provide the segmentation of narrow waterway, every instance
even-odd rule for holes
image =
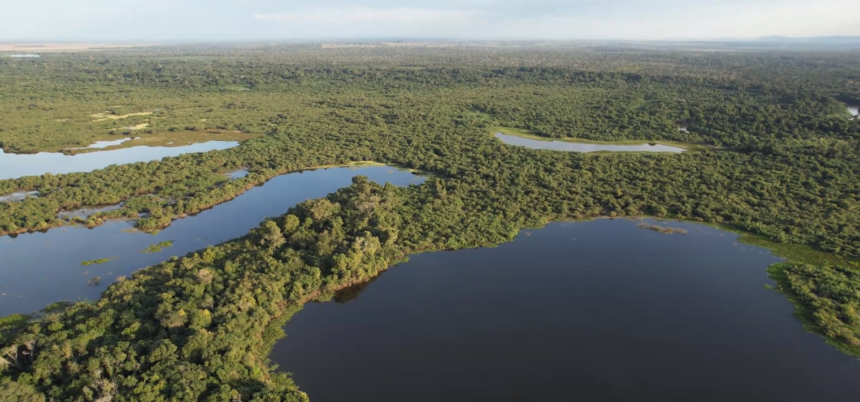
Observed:
[[[231,148],[237,146],[240,142],[232,141],[210,141],[208,142],[176,147],[157,147],[141,146],[73,155],[67,155],[60,153],[43,152],[34,154],[7,154],[0,148],[0,180],[16,178],[26,176],[38,176],[46,173],[57,174],[81,172],[89,172],[107,167],[107,166],[159,160],[165,157],[173,157],[188,153],[197,153]],[[100,148],[117,144],[95,144],[90,147]]]
[[[677,153],[686,151],[682,148],[658,144],[621,145],[592,143],[580,143],[564,141],[545,141],[530,139],[518,136],[499,133],[494,136],[508,145],[521,146],[533,149],[550,150],[587,153],[590,152],[664,152]]]
[[[115,221],[90,229],[82,227],[61,227],[42,232],[29,233],[0,238],[0,311],[0,317],[13,313],[29,313],[40,309],[53,302],[97,299],[103,290],[119,276],[128,275],[139,269],[167,260],[172,256],[178,256],[242,236],[266,218],[282,215],[292,206],[309,199],[319,198],[350,184],[353,176],[364,175],[377,182],[403,186],[420,183],[425,179],[408,171],[386,166],[333,168],[285,174],[250,190],[235,199],[193,216],[174,221],[172,225],[156,234],[135,232],[131,222]],[[155,253],[142,253],[146,247],[171,240],[172,246]],[[81,262],[111,258],[107,263],[84,266]],[[94,277],[100,278],[99,286],[90,286]]]

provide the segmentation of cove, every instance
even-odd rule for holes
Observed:
[[[563,141],[550,141],[536,140],[508,134],[496,133],[495,137],[508,145],[521,146],[533,149],[567,151],[588,153],[589,152],[665,152],[676,153],[685,152],[684,148],[670,146],[659,144],[620,145],[593,143],[582,143]]]
[[[71,155],[56,153],[43,152],[34,154],[9,154],[0,149],[0,180],[16,178],[24,176],[36,176],[48,173],[55,174],[86,172],[104,168],[111,165],[159,160],[165,157],[173,157],[188,153],[195,153],[227,149],[237,146],[240,142],[232,141],[212,141],[185,146],[175,147],[152,147],[144,146]],[[103,144],[96,144],[96,148],[100,148]]]
[[[277,342],[270,357],[280,370],[293,373],[293,379],[313,402],[358,401],[695,401],[851,401],[860,393],[860,362],[827,345],[822,338],[804,331],[788,299],[763,285],[772,284],[764,269],[780,260],[764,249],[737,243],[737,235],[697,224],[670,222],[669,226],[688,230],[686,235],[665,234],[639,228],[634,221],[601,219],[589,222],[553,223],[540,230],[523,231],[513,242],[490,248],[420,254],[392,268],[372,282],[337,293],[335,302],[309,303],[285,325],[286,338]]]
[[[192,216],[174,221],[169,227],[155,234],[135,232],[130,222],[115,221],[90,229],[83,227],[61,227],[42,232],[36,232],[0,238],[0,313],[0,317],[15,313],[31,313],[57,301],[97,300],[102,291],[119,276],[127,276],[137,270],[167,260],[172,256],[180,256],[245,235],[267,217],[281,216],[292,206],[305,200],[319,198],[350,184],[353,176],[364,175],[377,182],[403,186],[423,182],[424,178],[408,171],[386,166],[369,166],[357,168],[332,168],[290,173],[273,178],[263,185],[253,188],[232,200]],[[172,240],[172,246],[155,253],[142,253],[148,246]],[[113,258],[106,263],[83,266],[81,262],[105,259]],[[88,282],[95,277],[101,278],[100,286],[88,286]]]

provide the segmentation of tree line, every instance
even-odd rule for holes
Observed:
[[[57,55],[37,61],[0,61],[0,88],[14,95],[0,106],[11,122],[0,127],[0,141],[7,151],[49,149],[95,138],[91,128],[108,129],[88,115],[123,104],[116,113],[152,111],[158,130],[195,124],[266,133],[233,149],[112,167],[88,173],[29,177],[0,181],[0,194],[37,190],[40,198],[0,203],[0,232],[11,233],[65,224],[56,217],[58,210],[125,201],[121,209],[92,216],[85,225],[116,217],[133,218],[144,229],[160,228],[180,216],[229,199],[283,172],[318,166],[370,160],[428,171],[438,176],[421,185],[402,188],[375,185],[362,178],[326,198],[305,202],[262,224],[245,237],[145,269],[109,287],[101,300],[51,312],[25,324],[6,325],[0,333],[0,393],[34,400],[205,401],[300,401],[308,399],[285,374],[276,373],[265,357],[285,321],[306,302],[368,279],[414,252],[493,245],[512,239],[519,229],[556,220],[649,215],[731,226],[783,245],[811,248],[833,254],[836,264],[801,265],[788,270],[781,286],[814,314],[820,332],[852,354],[857,335],[851,312],[858,308],[855,258],[860,250],[857,207],[859,121],[851,121],[836,100],[859,94],[855,77],[860,61],[845,54],[706,54],[515,49],[422,49],[330,52],[298,45],[281,49],[177,48],[142,59],[137,52]],[[720,146],[679,154],[583,154],[533,150],[505,145],[491,136],[498,125],[527,129],[549,137],[572,137],[596,140],[672,140]],[[240,168],[250,171],[245,178],[230,181],[223,173]],[[55,122],[68,128],[53,132]]]

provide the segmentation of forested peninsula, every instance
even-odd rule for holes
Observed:
[[[230,149],[111,167],[88,173],[32,176],[0,181],[0,195],[37,190],[38,197],[0,204],[0,234],[12,234],[70,224],[57,216],[58,211],[124,202],[119,209],[96,214],[81,223],[94,226],[108,219],[135,219],[140,229],[151,230],[231,198],[284,172],[370,160],[432,173],[424,184],[401,188],[356,178],[352,185],[322,199],[307,201],[262,224],[246,236],[147,268],[110,286],[100,300],[47,311],[28,320],[11,316],[0,323],[0,400],[59,401],[307,401],[287,374],[276,372],[266,357],[285,322],[309,300],[329,298],[335,290],[368,280],[414,253],[496,245],[510,240],[523,228],[540,226],[554,220],[652,216],[711,224],[743,233],[747,242],[767,247],[789,261],[771,268],[771,275],[796,306],[804,325],[844,352],[860,356],[860,273],[857,193],[860,188],[860,121],[850,118],[843,102],[860,103],[860,58],[857,53],[691,52],[605,48],[480,47],[329,49],[308,45],[171,48],[46,55],[38,59],[0,58],[0,115],[0,144],[7,154],[77,147],[126,135],[121,127],[148,126],[132,135],[146,136],[160,133],[239,132],[258,136]],[[534,150],[506,145],[492,136],[502,126],[544,137],[607,141],[669,141],[700,145],[693,151],[675,154],[615,153],[587,154]],[[247,168],[249,175],[232,181],[223,173]]]

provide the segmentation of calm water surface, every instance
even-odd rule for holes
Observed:
[[[25,192],[17,192],[1,196],[0,197],[0,202],[15,202],[22,201],[29,197],[38,198],[38,191],[27,191]]]
[[[849,112],[850,113],[854,116],[856,116],[860,115],[860,105],[847,105],[847,108]]]
[[[665,152],[678,153],[686,150],[682,148],[658,144],[652,145],[648,144],[634,145],[591,144],[589,143],[576,143],[564,141],[544,141],[529,139],[517,136],[500,133],[496,133],[495,137],[509,145],[522,146],[533,149],[552,150],[579,152],[597,152],[601,151],[624,152]]]
[[[804,332],[792,314],[793,306],[780,294],[763,287],[770,282],[764,268],[779,260],[765,250],[737,243],[735,235],[699,225],[672,222],[670,226],[688,229],[689,235],[668,235],[638,228],[636,223],[623,220],[600,220],[582,223],[555,223],[496,248],[414,255],[411,261],[391,269],[364,288],[341,293],[337,302],[309,304],[286,325],[287,337],[276,344],[272,357],[315,402],[366,401],[692,401],[856,401],[860,390],[860,362],[826,345],[820,337]]]
[[[123,207],[123,202],[115,205],[110,205],[98,207],[86,207],[78,209],[66,211],[60,211],[57,216],[66,220],[71,220],[75,218],[78,218],[86,220],[91,216],[97,213],[104,212],[114,211]]]
[[[322,197],[350,184],[353,176],[364,175],[379,183],[389,182],[401,186],[420,183],[424,179],[407,171],[385,166],[354,168],[335,168],[282,175],[248,191],[235,199],[193,216],[174,221],[171,226],[154,235],[143,233],[131,233],[132,224],[128,222],[113,222],[91,229],[80,227],[64,227],[12,237],[0,237],[0,317],[13,313],[29,313],[40,309],[51,303],[63,300],[97,299],[101,293],[117,276],[128,275],[139,269],[200,249],[242,236],[266,218],[281,215],[290,207],[305,200]],[[140,253],[147,247],[167,240],[174,241],[173,246],[153,254]],[[118,257],[105,264],[82,266],[81,261]],[[97,276],[102,277],[102,286],[87,287],[88,280]]]
[[[238,170],[226,173],[226,175],[232,180],[234,180],[246,177],[249,173],[250,172],[246,169],[240,169]]]
[[[188,153],[193,153],[227,149],[236,146],[240,143],[233,141],[211,141],[178,147],[153,147],[143,146],[73,155],[65,155],[61,153],[9,154],[0,149],[0,180],[50,173],[55,174],[82,172],[88,172],[106,167],[115,164],[124,164],[157,160],[168,156],[173,157]],[[99,147],[104,144],[94,144]]]
[[[86,149],[102,149],[114,146],[120,145],[125,142],[131,140],[131,138],[123,138],[123,139],[104,141],[96,141],[92,144],[86,147],[78,148],[70,148],[75,150]]]

